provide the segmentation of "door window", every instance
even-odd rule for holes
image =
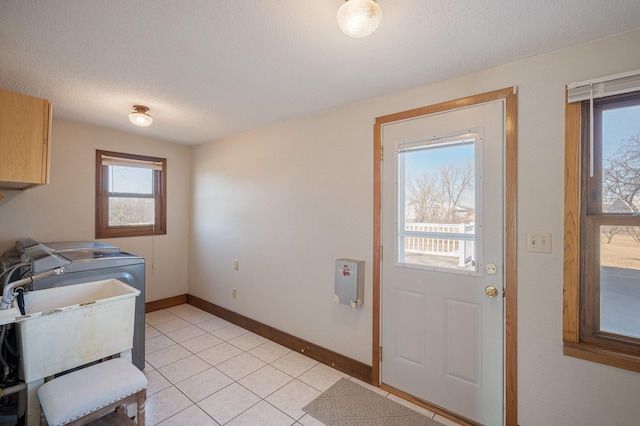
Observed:
[[[423,141],[397,144],[397,194],[398,198],[396,256],[396,265],[454,272],[477,273],[477,267],[480,230],[478,196],[478,183],[480,176],[478,157],[480,135],[479,131]]]

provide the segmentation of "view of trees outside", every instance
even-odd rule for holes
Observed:
[[[619,212],[621,213],[638,212],[640,191],[640,134],[639,134],[622,141],[615,153],[605,160],[603,167],[603,204],[608,207],[608,212]],[[622,200],[622,203],[615,203]],[[612,211],[611,208],[616,208]]]
[[[153,195],[153,170],[147,168],[123,166],[109,166],[109,193],[122,194],[129,195],[125,197],[111,196],[109,199],[109,226],[146,225],[154,224],[155,214],[155,209]]]
[[[123,226],[146,225],[154,224],[155,215],[154,200],[147,198],[109,197],[109,226]]]
[[[402,237],[404,248],[404,262],[450,268],[473,268],[474,253],[475,199],[474,185],[475,181],[474,152],[474,144],[468,140],[440,145],[427,146],[404,152],[404,166],[402,179],[404,186],[404,200],[398,201],[404,205],[404,230],[409,233]],[[467,234],[458,238],[455,234]]]
[[[602,213],[640,214],[640,107],[634,106],[603,111],[602,150],[603,154],[602,175]],[[640,269],[640,227],[626,226],[602,226],[601,231],[601,265],[615,267]]]
[[[600,329],[612,333],[640,338],[640,312],[637,307],[640,302],[640,226],[600,226]],[[611,109],[603,111],[602,122],[602,213],[634,215],[640,214],[640,106]]]
[[[420,175],[409,175],[406,184],[406,207],[405,222],[452,224],[457,223],[470,223],[474,221],[475,211],[473,197],[466,197],[473,190],[474,176],[474,169],[472,161],[467,161],[462,164],[449,163],[441,164],[438,170],[422,170]],[[466,201],[465,205],[461,204],[462,199]]]
[[[446,224],[474,222],[475,212],[475,195],[474,191],[475,173],[474,161],[475,157],[475,150],[474,143],[456,143],[422,149],[405,153],[405,174],[404,178],[405,192],[405,223],[439,223]]]

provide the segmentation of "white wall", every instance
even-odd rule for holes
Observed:
[[[186,293],[187,288],[189,172],[190,152],[187,146],[162,141],[86,125],[54,120],[52,126],[51,184],[24,191],[6,191],[7,197],[0,201],[0,253],[12,247],[17,239],[30,237],[38,241],[78,241],[95,240],[95,153],[97,149],[167,158],[168,189],[168,212],[167,235],[151,237],[138,237],[103,239],[99,241],[117,245],[123,250],[143,256],[146,260],[146,301],[152,301]]]
[[[640,30],[533,58],[460,78],[244,133],[192,149],[192,216],[191,223],[189,293],[371,365],[372,290],[373,140],[372,130],[374,117],[515,85],[519,96],[518,224],[518,377],[519,423],[523,425],[556,425],[635,424],[640,416],[640,374],[562,356],[562,272],[564,89],[566,83],[640,68]],[[343,256],[366,260],[366,284],[365,305],[358,313],[333,302],[333,261]],[[553,233],[553,254],[538,254],[525,252],[525,237],[527,231],[544,231]],[[240,260],[240,271],[233,271],[233,260]],[[231,299],[231,289],[238,288],[238,299]]]

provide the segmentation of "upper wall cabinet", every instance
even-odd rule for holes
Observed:
[[[46,100],[15,93],[0,89],[0,189],[24,189],[37,185],[49,183],[50,142],[51,136],[51,104]]]

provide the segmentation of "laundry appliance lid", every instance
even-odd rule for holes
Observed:
[[[57,268],[64,267],[64,274],[83,271],[116,267],[144,263],[143,257],[121,251],[118,247],[110,244],[92,241],[66,242],[52,242],[40,243],[29,238],[25,238],[16,242],[16,248],[19,252],[23,262],[31,262],[33,274]]]
[[[90,241],[73,241],[71,242],[47,242],[43,244],[50,248],[55,253],[63,253],[73,251],[84,251],[88,250],[93,251],[120,251],[119,247],[109,244],[105,243]]]

